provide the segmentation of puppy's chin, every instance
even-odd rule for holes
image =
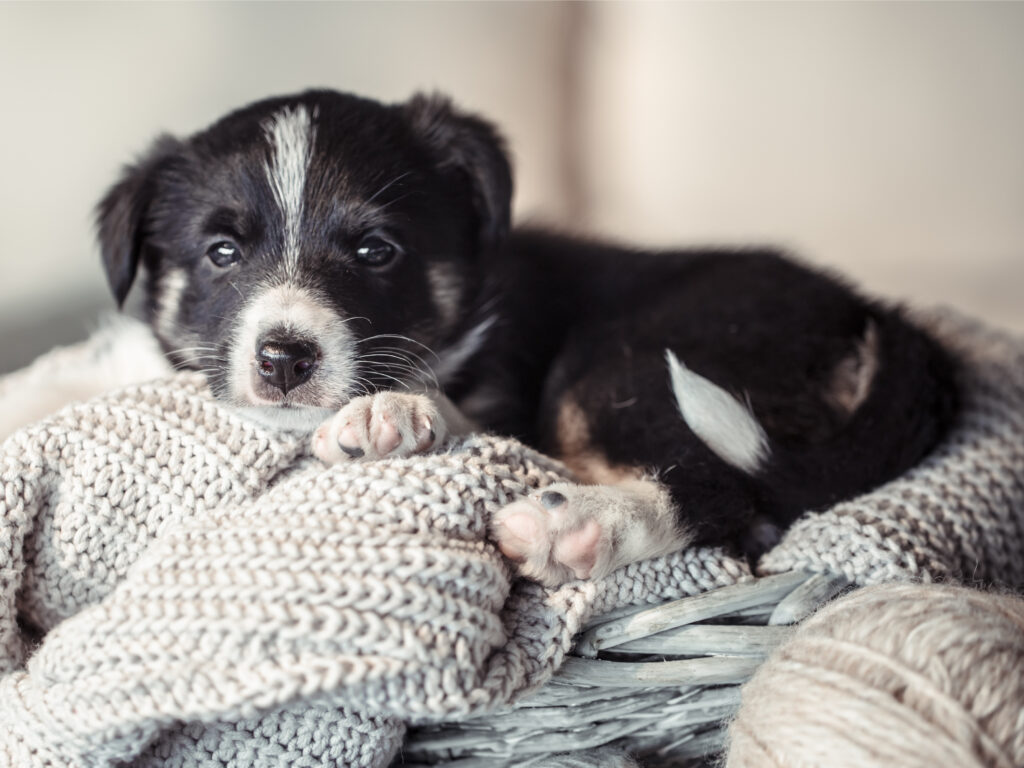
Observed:
[[[329,417],[335,413],[337,409],[301,405],[282,404],[278,405],[263,405],[235,406],[234,410],[244,418],[272,431],[299,434],[310,434]]]

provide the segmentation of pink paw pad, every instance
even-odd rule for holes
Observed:
[[[538,513],[534,505],[527,501],[522,501],[505,508],[501,517],[497,523],[499,527],[498,545],[501,552],[507,557],[513,560],[522,560],[547,534],[547,525]]]
[[[574,507],[570,501],[575,489],[568,487],[563,491],[551,488],[512,503],[498,512],[492,525],[492,535],[502,553],[517,564],[522,574],[549,586],[555,586],[573,578],[589,578],[607,546],[602,525],[583,510]]]
[[[391,418],[388,414],[381,414],[378,419],[376,433],[373,438],[377,453],[382,456],[390,453],[402,443],[402,436]]]
[[[580,529],[563,534],[558,540],[553,551],[555,560],[570,568],[578,579],[584,579],[589,577],[598,559],[600,551],[599,547],[602,534],[602,527],[594,520],[587,520]]]
[[[409,393],[382,392],[374,395],[355,398],[344,406],[315,432],[312,442],[313,454],[328,464],[354,459],[374,460],[387,457],[402,457],[431,450],[445,438],[445,423],[435,405],[427,396]]]

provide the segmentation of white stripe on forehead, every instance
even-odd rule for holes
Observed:
[[[296,273],[299,254],[298,235],[302,217],[304,190],[314,136],[311,114],[303,105],[286,108],[275,114],[264,123],[264,130],[271,144],[273,154],[268,173],[268,180],[284,220],[285,233],[284,252],[282,256],[285,274],[293,277]]]

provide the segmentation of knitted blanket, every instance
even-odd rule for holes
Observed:
[[[484,436],[453,442],[441,454],[325,468],[308,456],[305,439],[265,431],[211,400],[200,377],[181,375],[80,404],[12,436],[0,449],[0,766],[153,766],[388,765],[399,748],[406,724],[465,719],[520,699],[549,679],[571,648],[573,635],[590,616],[624,605],[680,597],[751,577],[747,566],[717,549],[696,549],[630,566],[596,582],[575,582],[553,591],[511,578],[511,570],[485,537],[488,516],[519,494],[569,475],[561,465],[510,440]],[[952,434],[918,469],[870,494],[798,522],[761,564],[764,573],[800,568],[840,572],[861,583],[903,578],[972,578],[1021,586],[1024,574],[1024,342],[946,313],[928,323],[963,361],[964,409]]]

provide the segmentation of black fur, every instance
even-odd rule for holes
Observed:
[[[570,392],[586,414],[593,443],[612,465],[639,466],[654,472],[668,487],[702,542],[734,536],[759,512],[784,527],[803,512],[822,508],[880,485],[917,463],[939,439],[956,408],[952,363],[940,348],[895,309],[861,299],[839,281],[799,265],[772,250],[700,250],[648,253],[588,243],[536,231],[514,234],[506,257],[498,260],[502,324],[475,365],[472,387],[502,393],[493,411],[476,417],[558,454],[557,411],[562,398]],[[771,442],[769,464],[752,477],[718,458],[679,418],[666,370],[664,349],[672,349],[689,368],[748,401]],[[831,373],[863,338],[869,321],[874,322],[880,342],[879,368],[866,401],[848,418],[825,400]]]
[[[240,403],[227,368],[240,314],[254,292],[278,281],[286,226],[267,178],[267,120],[287,107],[305,106],[314,116],[315,139],[304,191],[298,286],[323,300],[358,341],[353,380],[368,388],[388,388],[410,372],[387,362],[386,354],[402,355],[407,363],[445,368],[482,328],[485,340],[441,381],[447,393],[486,429],[511,434],[557,455],[563,446],[556,428],[559,409],[570,395],[586,415],[590,450],[615,465],[653,470],[667,485],[688,523],[705,542],[733,538],[757,512],[785,525],[798,515],[865,491],[905,471],[932,448],[951,419],[955,401],[951,363],[936,344],[891,308],[861,299],[841,283],[765,249],[646,253],[541,232],[508,230],[512,182],[501,139],[486,121],[459,112],[442,98],[420,96],[395,107],[325,90],[268,100],[237,111],[185,142],[164,139],[109,192],[98,212],[104,262],[114,295],[123,302],[140,262],[145,266],[148,310],[170,359],[205,371],[217,396]],[[668,347],[693,370],[748,401],[771,441],[771,459],[752,475],[725,463],[691,432],[677,412],[664,357]],[[878,368],[865,401],[850,415],[837,408],[826,397],[835,369],[855,351],[870,327],[878,334]],[[397,250],[398,257],[384,267],[361,264],[355,253],[366,237],[381,238]],[[304,385],[275,396],[281,406],[341,406]],[[237,244],[244,258],[232,267],[217,267],[206,254],[220,240]],[[186,276],[180,303],[168,311],[163,285],[172,271]],[[440,297],[430,275],[441,266],[444,283]]]
[[[99,238],[101,246],[101,255],[110,287],[119,306],[123,305],[136,275],[142,247],[147,231],[146,218],[155,193],[155,186],[165,165],[182,150],[180,144],[169,135],[158,139],[143,159],[133,166],[126,168],[121,181],[110,190],[98,207]]]

